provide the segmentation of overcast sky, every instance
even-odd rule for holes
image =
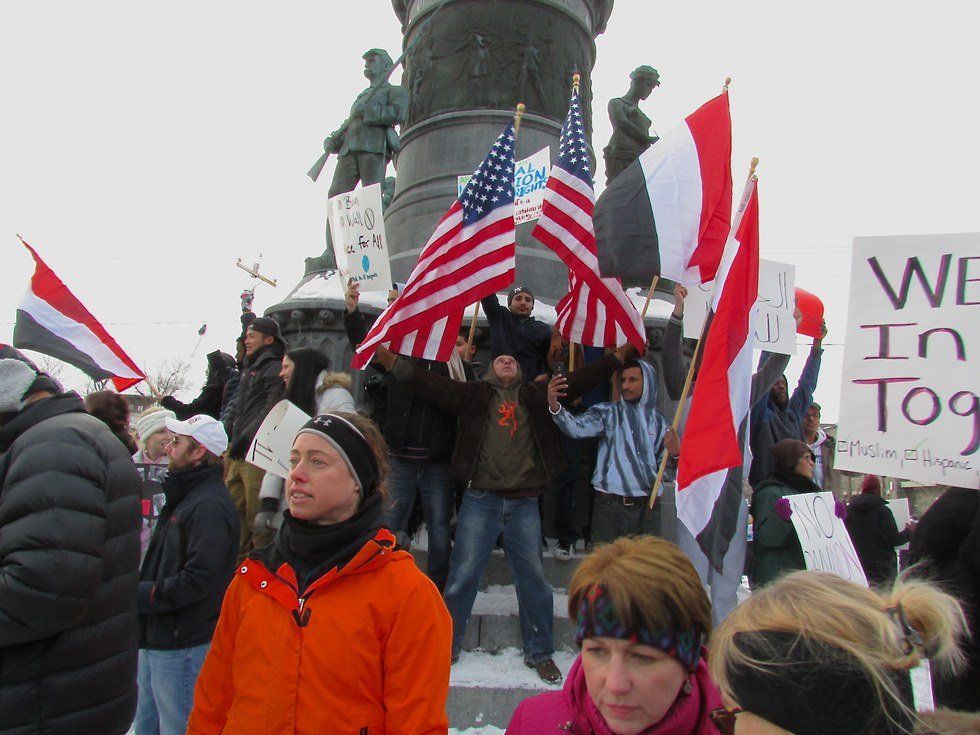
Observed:
[[[193,361],[196,385],[203,376],[203,355],[216,347],[231,352],[238,329],[238,295],[250,280],[233,262],[262,258],[262,270],[280,279],[279,289],[258,286],[255,305],[260,311],[282,299],[302,275],[303,258],[323,250],[324,198],[332,167],[313,185],[305,175],[327,134],[343,120],[354,97],[366,84],[359,55],[372,46],[400,53],[400,28],[387,0],[267,3],[221,0],[157,3],[91,2],[4,3],[0,12],[0,88],[5,110],[0,138],[0,341],[9,342],[17,302],[32,273],[32,261],[14,236],[21,232],[138,362],[152,370],[163,358],[191,356],[201,323],[209,326]],[[738,189],[753,155],[759,156],[762,256],[797,264],[797,284],[823,297],[831,330],[816,398],[824,405],[824,420],[836,420],[852,237],[862,235],[980,231],[980,196],[975,33],[979,14],[967,3],[846,2],[654,3],[647,0],[617,0],[607,31],[596,41],[594,147],[601,150],[611,133],[604,105],[628,90],[628,72],[644,62],[660,70],[662,85],[642,107],[662,133],[720,90],[725,76],[733,76],[734,174]],[[794,380],[803,361],[794,359],[789,372]]]

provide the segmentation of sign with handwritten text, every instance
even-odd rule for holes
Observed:
[[[754,316],[756,341],[755,348],[782,354],[796,355],[796,326],[794,318],[795,300],[795,265],[760,259],[759,282],[759,295]],[[684,337],[697,340],[708,311],[708,303],[715,283],[709,283],[690,286],[688,296],[685,300]]]
[[[246,462],[286,480],[291,469],[289,459],[293,441],[299,431],[310,419],[308,415],[285,398],[273,407],[261,424],[245,457]]]
[[[790,495],[786,497],[792,508],[791,520],[800,542],[807,570],[829,572],[864,586],[868,586],[866,577],[845,525],[835,512],[835,499],[832,492],[822,492]]]
[[[360,292],[377,291],[389,292],[392,283],[388,251],[381,205],[381,184],[374,184],[328,198],[328,221],[335,254],[343,283],[350,279],[360,284]]]
[[[854,239],[835,464],[835,468],[907,479],[927,483],[980,489],[980,325],[980,233],[973,234],[867,237]]]
[[[528,157],[517,162],[515,166],[515,225],[535,221],[540,217],[543,205],[543,200],[550,169],[550,149],[546,147]],[[472,175],[468,174],[457,176],[457,197],[461,196]]]

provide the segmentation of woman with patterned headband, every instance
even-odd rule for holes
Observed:
[[[948,735],[978,731],[980,717],[950,713],[915,713],[909,671],[927,657],[934,670],[950,672],[963,660],[958,645],[967,628],[958,601],[927,582],[900,582],[885,596],[828,573],[806,571],[791,574],[760,591],[739,606],[717,629],[711,640],[711,673],[723,694],[725,706],[711,714],[723,735],[906,735],[913,733]]]
[[[414,564],[411,554],[394,548],[394,535],[381,526],[381,503],[386,499],[387,447],[376,425],[354,413],[316,415],[298,433],[293,442],[286,491],[288,507],[273,544],[252,553],[241,563],[224,599],[213,641],[195,690],[188,732],[192,735],[231,733],[235,735],[277,735],[281,733],[356,733],[412,735],[441,735],[449,729],[445,709],[449,680],[452,621],[437,589]]]
[[[622,538],[596,549],[576,570],[569,589],[569,616],[577,622],[576,639],[582,653],[573,664],[562,690],[527,699],[515,712],[506,733],[514,735],[717,735],[708,713],[721,706],[720,695],[708,675],[703,643],[711,628],[710,604],[694,567],[675,545],[654,536]]]

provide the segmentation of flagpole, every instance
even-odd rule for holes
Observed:
[[[467,343],[467,356],[470,355],[474,339],[480,307],[480,303],[478,300],[474,306],[474,311],[471,319]]]
[[[702,343],[708,331],[710,319],[706,318],[697,341],[671,427],[676,431],[683,413],[687,397],[690,390]],[[750,169],[737,212],[735,216],[731,232],[737,231],[752,191],[752,187],[756,179],[755,172],[759,162],[758,157],[752,157],[750,164]],[[649,508],[653,508],[656,501],[658,492],[662,483],[669,454],[665,451],[659,465],[658,472],[651,493]],[[726,89],[728,83],[730,79],[726,81]]]
[[[652,278],[650,287],[649,287],[644,304],[641,314],[641,320],[645,319],[652,298],[659,280],[659,275],[657,275]]]
[[[570,341],[569,346],[568,371],[570,373],[575,370],[575,343]]]

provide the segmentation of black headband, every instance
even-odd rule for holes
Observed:
[[[332,445],[344,461],[362,494],[362,500],[375,491],[378,481],[378,466],[373,450],[365,438],[357,428],[347,420],[335,414],[321,414],[311,419],[297,432],[297,436],[307,433],[319,436]]]
[[[728,664],[726,671],[733,699],[745,710],[796,735],[896,735],[912,732],[912,719],[892,699],[885,697],[886,713],[868,672],[853,655],[838,647],[797,634],[773,631],[754,631],[734,634],[733,642],[736,648],[752,659],[763,662],[762,669],[752,665]],[[906,671],[904,677],[896,675],[894,681],[908,706],[912,708],[910,683]]]

